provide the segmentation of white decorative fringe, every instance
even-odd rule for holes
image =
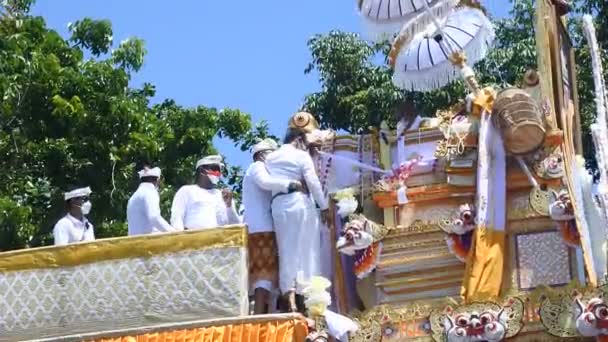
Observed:
[[[408,70],[404,72],[406,63],[409,58],[409,54],[418,53],[418,51],[414,51],[413,47],[417,45],[419,41],[424,39],[434,27],[428,27],[427,32],[423,32],[416,35],[410,44],[402,49],[397,58],[393,80],[395,85],[405,90],[422,91],[430,91],[444,86],[461,77],[459,69],[453,65],[449,60],[445,58],[440,62],[429,68],[418,70],[414,69],[412,65],[408,66]],[[495,37],[495,33],[493,25],[483,13],[482,11],[472,8],[463,8],[454,11],[445,22],[458,26],[458,22],[464,19],[470,21],[472,16],[476,22],[481,26],[473,39],[464,44],[464,52],[470,65],[473,65],[485,57]]]
[[[593,184],[593,178],[585,168],[583,158],[578,155],[572,166],[573,178],[572,187],[574,191],[573,198],[577,209],[575,213],[578,222],[581,226],[577,228],[581,234],[586,236],[581,236],[581,244],[588,244],[587,246],[583,246],[584,250],[591,251],[591,256],[593,261],[593,265],[598,282],[603,282],[607,269],[606,240],[604,230],[607,223],[601,218],[599,209],[595,204],[592,192]]]
[[[363,38],[368,41],[377,42],[388,40],[392,40],[397,35],[408,34],[413,36],[426,28],[433,21],[426,11],[423,5],[417,6],[418,11],[405,13],[404,15],[393,20],[375,20],[375,18],[371,18],[357,9],[360,16],[361,16],[364,28]],[[428,3],[432,13],[439,18],[443,18],[447,16],[454,7],[458,4],[459,0],[434,0]]]
[[[583,25],[586,37],[590,46],[593,73],[594,85],[595,86],[597,111],[596,123],[603,124],[603,129],[606,129],[607,120],[606,119],[606,93],[605,84],[603,78],[603,68],[599,52],[599,48],[597,42],[595,29],[591,15],[584,15],[583,18],[584,25]]]
[[[595,147],[595,154],[600,175],[599,183],[597,187],[597,192],[601,216],[604,222],[608,222],[608,124],[606,113],[607,100],[605,83],[603,77],[603,68],[600,56],[597,42],[595,29],[591,15],[583,15],[583,29],[590,47],[593,73],[594,87],[595,85],[596,117],[595,121],[591,126],[591,131]],[[608,227],[603,223],[605,237],[608,235]]]
[[[584,163],[579,163],[579,171],[580,178],[574,178],[581,181],[581,193],[584,203],[583,202],[584,215],[587,221],[590,238],[593,261],[596,271],[598,284],[603,282],[608,272],[608,259],[606,247],[607,243],[605,231],[607,222],[603,217],[600,209],[597,205],[594,199],[593,188],[593,177],[585,168]]]

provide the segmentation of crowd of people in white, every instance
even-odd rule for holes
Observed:
[[[292,117],[282,146],[272,139],[263,140],[252,148],[253,163],[248,167],[243,179],[243,215],[239,216],[230,190],[217,188],[224,168],[222,156],[213,155],[202,158],[195,165],[196,174],[194,184],[182,186],[176,193],[172,203],[170,223],[161,216],[159,191],[161,171],[158,167],[145,167],[139,173],[140,185],[128,201],[127,210],[128,234],[133,235],[164,233],[215,228],[227,225],[245,223],[248,228],[249,279],[252,293],[255,298],[255,314],[267,313],[273,310],[275,292],[283,295],[285,306],[284,311],[300,311],[296,281],[296,275],[308,279],[321,274],[321,221],[326,221],[328,214],[328,201],[322,189],[313,161],[319,125],[311,114],[301,112]],[[87,218],[92,206],[90,201],[91,189],[87,187],[66,192],[64,197],[67,208],[67,214],[58,221],[53,230],[55,246],[95,240],[94,228]]]

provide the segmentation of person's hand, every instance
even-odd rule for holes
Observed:
[[[232,191],[226,188],[225,188],[223,189],[222,190],[222,196],[225,203],[226,207],[230,207],[232,206],[232,202],[233,196]]]
[[[289,184],[289,191],[290,193],[295,192],[301,192],[307,194],[308,192],[308,190],[305,184],[305,182],[301,181],[294,181]]]
[[[329,209],[324,209],[326,210],[321,210],[320,214],[321,218],[321,221],[329,227],[330,216],[329,213]]]

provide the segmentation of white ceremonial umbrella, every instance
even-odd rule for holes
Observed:
[[[470,7],[461,7],[445,18],[432,18],[434,23],[427,26],[426,30],[410,39],[407,33],[398,37],[393,45],[392,60],[395,69],[393,77],[393,83],[402,89],[418,91],[428,91],[442,87],[461,75],[467,80],[474,82],[474,72],[465,64],[474,64],[485,57],[495,37],[494,27],[481,10]]]
[[[358,0],[358,11],[365,27],[364,36],[367,40],[375,41],[390,40],[408,23],[408,33],[413,35],[425,29],[428,24],[432,23],[432,16],[439,18],[447,16],[450,12],[459,2],[459,0]]]

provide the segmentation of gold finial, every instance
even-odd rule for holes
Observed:
[[[463,68],[467,61],[466,55],[461,51],[457,51],[459,52],[455,52],[451,55],[449,57],[450,62],[455,66]]]

